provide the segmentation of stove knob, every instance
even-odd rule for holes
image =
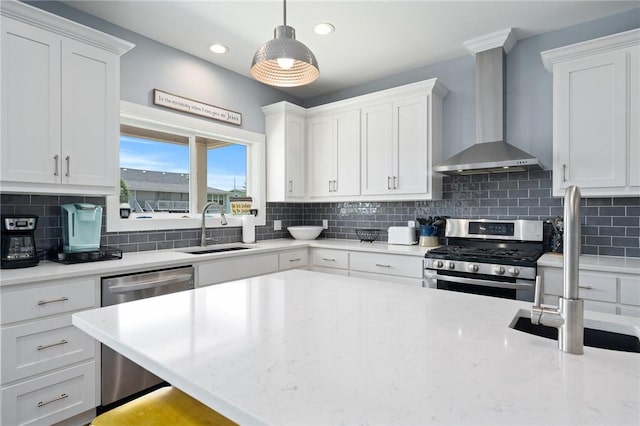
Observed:
[[[448,268],[452,270],[455,269],[455,263],[450,261],[449,263],[448,261]]]
[[[493,270],[496,275],[502,275],[506,272],[505,271],[504,267],[500,266],[494,266]]]
[[[443,261],[439,260],[438,260],[434,262],[434,267],[437,269],[439,269],[443,267],[444,265]]]
[[[517,268],[513,267],[511,269],[510,267],[508,271],[510,275],[514,276],[518,276],[520,272],[521,271]]]
[[[469,271],[474,272],[478,272],[479,268],[480,267],[476,264],[469,264],[468,267]]]

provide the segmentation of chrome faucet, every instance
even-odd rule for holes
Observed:
[[[540,324],[558,328],[558,347],[561,351],[576,354],[583,354],[584,314],[584,302],[579,297],[579,275],[580,235],[580,191],[578,187],[572,185],[567,188],[564,199],[564,239],[563,272],[563,296],[559,298],[559,307],[542,307],[543,284],[540,276],[536,277],[536,283],[534,305],[531,310],[531,323]]]
[[[211,239],[206,239],[206,228],[205,215],[208,209],[212,206],[217,207],[220,212],[221,225],[227,225],[228,223],[224,213],[224,209],[219,203],[215,202],[207,202],[203,207],[202,213],[201,232],[201,246],[204,247],[207,245],[207,241]]]

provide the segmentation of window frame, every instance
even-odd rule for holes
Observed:
[[[120,101],[120,124],[124,124],[181,135],[189,138],[189,171],[192,176],[195,172],[197,166],[196,149],[191,149],[195,144],[196,135],[247,146],[247,195],[253,197],[253,206],[259,210],[256,219],[256,226],[264,226],[266,222],[266,139],[264,134],[236,128],[197,118],[125,101]],[[153,217],[149,219],[122,219],[119,215],[119,195],[106,196],[106,222],[107,232],[147,231],[173,229],[192,229],[201,227],[201,213],[189,213],[187,218],[179,218]],[[206,217],[206,227],[211,228],[223,227],[220,222],[220,214],[211,208],[212,217]],[[242,216],[227,215],[228,227],[242,226]],[[195,179],[190,178],[190,194],[195,194]],[[190,196],[190,212],[195,210],[195,197]],[[119,158],[119,137],[117,147]],[[118,182],[121,175],[117,172]],[[118,160],[118,171],[120,167]]]

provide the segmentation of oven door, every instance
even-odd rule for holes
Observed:
[[[489,275],[484,275],[461,273],[450,273],[440,270],[425,269],[424,275],[426,287],[459,292],[483,295],[495,297],[533,302],[534,296],[535,281],[531,280],[503,277],[502,280],[497,280],[493,277]]]

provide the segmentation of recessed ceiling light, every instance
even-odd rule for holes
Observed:
[[[222,54],[220,53],[225,53],[229,50],[228,49],[225,45],[219,44],[213,44],[209,47],[212,52]]]
[[[335,31],[335,27],[332,24],[328,23],[320,23],[314,26],[314,32],[319,35],[327,35]]]

